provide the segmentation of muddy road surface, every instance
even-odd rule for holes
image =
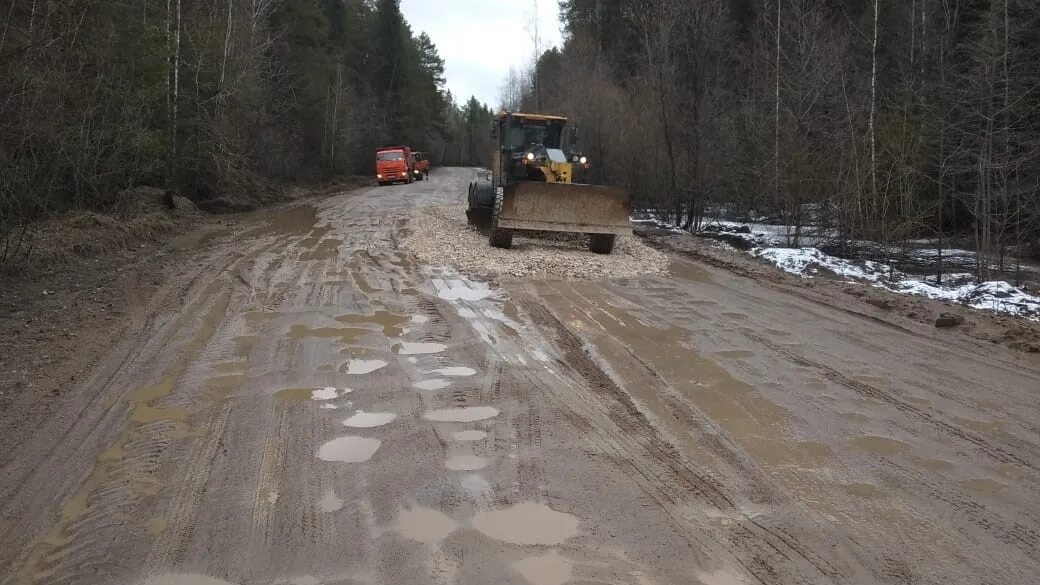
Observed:
[[[165,288],[176,292],[177,306],[145,307],[131,332],[34,432],[5,438],[0,460],[0,582],[6,585],[125,585],[694,584],[1036,584],[1040,575],[1040,375],[1035,358],[971,342],[954,333],[905,328],[784,292],[722,270],[674,259],[671,275],[608,281],[519,281],[491,284],[442,268],[422,266],[398,248],[412,213],[430,203],[459,201],[472,171],[440,168],[430,180],[406,186],[364,189],[257,218],[233,236],[207,241]]]

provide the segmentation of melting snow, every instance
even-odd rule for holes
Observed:
[[[1003,281],[977,283],[967,274],[949,274],[943,284],[936,284],[934,278],[920,279],[893,269],[887,264],[869,261],[851,261],[828,255],[815,248],[759,248],[751,251],[752,255],[767,260],[787,272],[810,278],[824,270],[834,273],[844,278],[867,282],[897,293],[910,294],[959,303],[977,309],[1027,317],[1034,320],[1040,320],[1040,297],[1029,294]]]

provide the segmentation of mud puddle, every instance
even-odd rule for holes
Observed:
[[[557,545],[578,534],[579,520],[572,515],[560,512],[542,504],[527,502],[499,510],[481,511],[472,521],[473,527],[487,536],[496,540],[521,545]]]
[[[280,401],[326,401],[335,399],[347,395],[353,391],[347,388],[325,387],[321,388],[289,388],[281,390],[275,393],[274,398]]]
[[[400,315],[383,310],[377,310],[373,315],[355,314],[342,315],[336,318],[337,321],[347,324],[373,324],[379,326],[386,337],[399,337],[404,334],[404,325],[413,321],[414,317]]]
[[[476,406],[474,407],[466,407],[442,409],[430,411],[424,414],[424,419],[435,422],[473,422],[493,418],[499,415],[500,411],[494,407],[482,406]]]
[[[431,379],[414,383],[412,387],[422,390],[433,391],[442,389],[447,387],[451,384],[448,380],[442,379]]]
[[[393,413],[383,412],[369,412],[359,411],[355,414],[341,422],[344,426],[358,428],[372,428],[382,426],[390,423],[397,419],[397,415]]]
[[[374,455],[381,445],[381,440],[355,436],[339,437],[326,443],[319,448],[317,456],[321,460],[333,462],[358,463],[367,461]]]
[[[373,360],[351,359],[340,367],[340,372],[350,375],[362,375],[371,373],[387,366],[388,362],[381,360]]]
[[[475,375],[477,373],[475,369],[464,367],[447,367],[429,371],[428,373],[436,374],[441,376],[456,377],[466,377]]]
[[[434,354],[443,352],[447,348],[446,344],[436,343],[402,342],[394,345],[392,349],[393,353],[399,355],[423,355]]]
[[[301,341],[307,338],[315,338],[338,339],[343,345],[349,345],[353,343],[362,336],[371,332],[367,329],[350,327],[342,328],[327,327],[321,328],[311,328],[304,325],[292,325],[286,336],[296,341]]]
[[[478,301],[487,298],[493,294],[485,283],[477,282],[461,279],[444,280],[442,279],[434,279],[433,282],[438,297],[447,301]]]
[[[442,541],[458,528],[458,524],[451,518],[440,511],[421,507],[407,508],[400,512],[397,518],[395,527],[396,531],[407,539],[428,544],[435,544]]]

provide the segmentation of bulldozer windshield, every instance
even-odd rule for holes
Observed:
[[[560,148],[563,125],[555,122],[539,122],[514,120],[508,131],[508,146],[513,149],[519,149],[531,144],[537,144],[549,148]]]

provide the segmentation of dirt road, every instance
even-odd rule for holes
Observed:
[[[164,287],[181,301],[143,306],[133,329],[37,430],[0,451],[0,578],[3,585],[442,584],[820,584],[837,583],[1034,584],[1040,572],[1040,370],[1036,358],[975,344],[955,334],[898,327],[793,295],[720,270],[675,259],[671,275],[602,282],[508,282],[500,287],[418,264],[396,247],[413,209],[460,199],[471,171],[441,168],[428,183],[356,191],[260,218],[248,229],[211,241]]]

